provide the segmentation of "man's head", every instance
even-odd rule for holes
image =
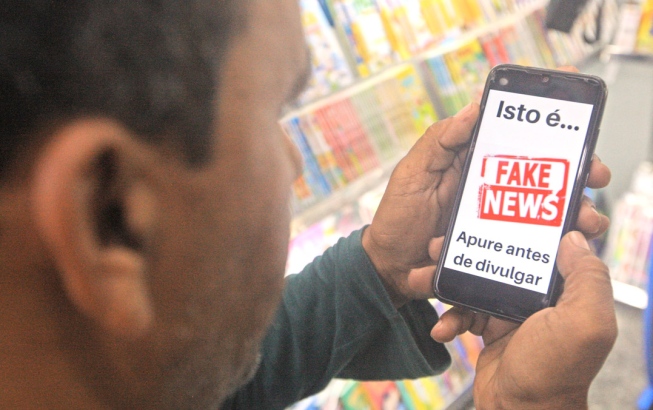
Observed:
[[[259,343],[281,294],[288,235],[288,189],[298,170],[297,154],[275,122],[284,104],[294,96],[305,78],[307,60],[296,0],[99,1],[35,2],[11,2],[0,15],[4,32],[0,42],[0,131],[1,135],[0,252],[4,268],[0,269],[0,321],[8,336],[0,341],[0,361],[5,369],[0,379],[9,400],[19,404],[28,392],[44,404],[104,402],[125,407],[177,407],[214,405],[246,378],[255,364]],[[44,358],[31,364],[29,354]]]

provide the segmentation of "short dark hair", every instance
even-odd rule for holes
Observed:
[[[105,116],[117,120],[148,142],[169,144],[181,150],[186,160],[194,165],[206,159],[210,150],[220,63],[239,16],[233,0],[5,0],[0,7],[0,150],[0,177],[19,148],[29,143],[30,136],[41,128],[60,120],[86,116]]]

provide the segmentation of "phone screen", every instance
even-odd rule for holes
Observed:
[[[457,286],[472,286],[477,290],[457,290],[454,298],[474,307],[474,299],[488,305],[493,312],[522,318],[546,306],[550,300],[553,282],[556,274],[555,263],[560,238],[569,227],[567,220],[573,198],[572,193],[583,170],[589,164],[586,157],[591,140],[588,136],[596,134],[593,124],[597,117],[597,104],[589,94],[573,96],[573,87],[566,89],[564,79],[522,72],[516,77],[502,76],[500,71],[486,91],[482,117],[477,127],[477,135],[467,165],[464,187],[458,199],[455,216],[441,260],[443,267],[436,282],[436,291],[451,288],[447,282],[447,275],[458,275]],[[525,88],[518,84],[525,78],[532,83]],[[516,303],[513,311],[508,305]]]

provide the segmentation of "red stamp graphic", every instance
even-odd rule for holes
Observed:
[[[551,226],[560,226],[566,201],[567,181],[569,170],[569,161],[562,159],[500,156],[486,156],[483,160],[481,175],[483,181],[479,193],[479,218],[486,219]]]

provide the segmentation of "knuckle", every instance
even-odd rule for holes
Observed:
[[[582,328],[580,339],[585,348],[597,351],[597,353],[601,351],[609,351],[614,344],[618,335],[618,329],[615,316],[613,311],[611,312],[607,309],[599,315],[597,315],[596,319],[588,321],[586,325]]]
[[[424,134],[424,136],[436,136],[442,133],[442,130],[446,128],[453,118],[449,117],[438,121],[430,125],[426,130]]]
[[[609,270],[606,264],[599,258],[591,253],[575,258],[571,262],[571,269],[572,273],[577,272],[582,274],[585,276],[590,276],[603,278],[609,280]]]

